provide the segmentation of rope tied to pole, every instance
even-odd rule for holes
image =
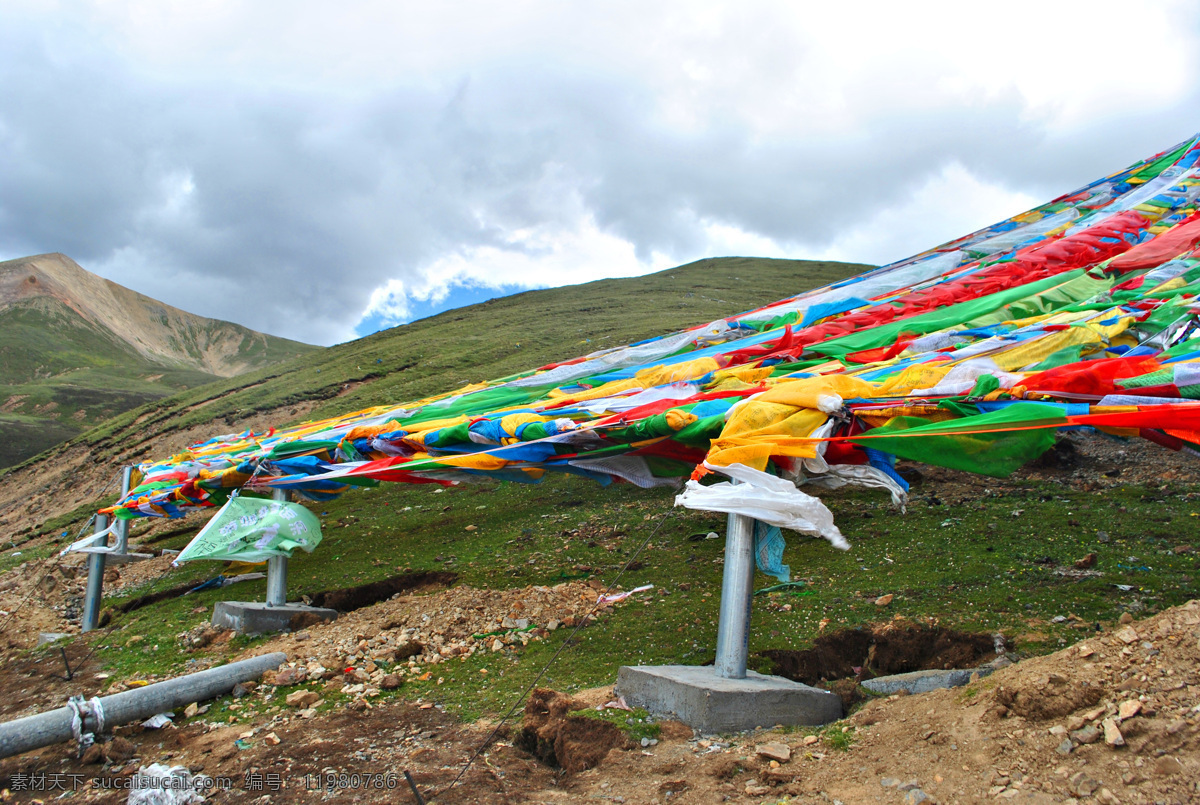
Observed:
[[[81,757],[88,748],[94,744],[96,735],[103,732],[105,722],[103,706],[100,699],[96,696],[89,700],[82,695],[73,695],[68,699],[67,706],[72,710],[72,719],[71,728],[73,736],[78,746],[78,756]],[[85,720],[89,715],[94,723],[93,731],[84,732]]]

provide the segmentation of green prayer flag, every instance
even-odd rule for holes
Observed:
[[[1061,426],[1068,424],[1062,408],[1038,403],[1019,402],[996,411],[947,422],[934,422],[916,417],[899,416],[863,435],[867,438],[849,440],[905,459],[996,477],[1006,477],[1026,463],[1038,457],[1054,444],[1055,428],[1019,430],[1023,427],[1048,425]]]
[[[311,553],[322,539],[319,519],[301,504],[239,496],[231,498],[190,542],[176,559],[176,563],[200,559],[260,562],[276,556],[290,556],[297,546]]]

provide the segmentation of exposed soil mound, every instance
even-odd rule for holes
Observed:
[[[1086,707],[1092,706],[1099,702],[1103,692],[1098,686],[1093,686],[1086,680],[1075,682],[1059,674],[1051,674],[1035,687],[1023,688],[999,687],[995,695],[996,701],[1014,714],[1033,721],[1042,721],[1064,716]]]
[[[629,743],[627,737],[615,726],[606,722],[581,716],[570,716],[569,713],[583,709],[585,705],[577,700],[552,690],[539,688],[532,693],[525,708],[524,725],[514,742],[515,746],[533,754],[549,765],[574,773],[594,767],[614,748],[625,748]]]
[[[423,571],[393,576],[379,581],[347,588],[323,591],[311,596],[312,606],[331,608],[339,612],[349,612],[387,600],[400,593],[424,593],[448,587],[454,583],[458,577],[456,573],[445,571]]]
[[[760,653],[773,662],[772,673],[811,685],[852,677],[860,680],[885,675],[935,669],[970,668],[987,662],[996,657],[995,638],[989,634],[975,634],[937,627],[905,624],[863,629],[841,630],[818,639],[812,649],[801,651],[772,649]]]

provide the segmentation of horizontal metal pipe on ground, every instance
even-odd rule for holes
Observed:
[[[100,698],[106,728],[149,718],[159,713],[171,711],[191,703],[210,699],[229,692],[237,683],[255,679],[286,661],[284,653],[271,653]],[[5,758],[71,739],[73,714],[70,707],[65,706],[56,710],[0,724],[0,758]],[[82,727],[84,732],[95,732],[96,725],[89,716]]]

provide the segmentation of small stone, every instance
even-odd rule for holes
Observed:
[[[272,732],[267,734],[264,738],[264,740],[268,745],[275,746],[279,744],[281,740],[275,732]]]
[[[809,735],[804,738],[802,743],[806,746],[810,746],[815,744],[819,742],[820,738],[816,735]],[[887,779],[893,779],[891,778],[884,778]]]
[[[1085,645],[1080,647],[1078,652],[1080,657],[1085,659],[1094,655],[1095,651],[1092,647]]]
[[[1089,777],[1083,772],[1078,772],[1071,776],[1068,782],[1068,788],[1074,795],[1082,797],[1090,797],[1099,787],[1099,783]]]
[[[791,750],[786,744],[779,742],[771,742],[759,745],[756,749],[756,754],[761,757],[781,763],[785,763],[789,761],[791,757]]]
[[[198,703],[193,702],[185,707],[184,712],[184,717],[189,718],[196,716],[199,711],[199,707]]]
[[[1068,755],[1074,750],[1074,745],[1070,738],[1065,738],[1056,748],[1056,752],[1062,755]]]
[[[1154,763],[1153,770],[1156,775],[1163,776],[1169,776],[1182,773],[1185,770],[1182,764],[1177,758],[1170,756],[1163,756]]]
[[[1095,797],[1096,801],[1102,805],[1120,805],[1120,801],[1107,787],[1102,787],[1096,792]]]
[[[103,750],[101,745],[95,744],[91,744],[84,753],[81,758],[81,763],[86,765],[93,764],[99,764],[103,762]]]
[[[890,605],[894,599],[894,594],[886,594],[875,599],[874,603],[876,606],[883,607]]]
[[[301,666],[286,668],[276,673],[274,684],[281,687],[292,686],[305,682],[308,676],[306,667]]]
[[[400,687],[402,683],[400,676],[396,674],[386,674],[380,679],[379,687],[384,690],[392,690]]]
[[[1092,552],[1074,562],[1074,566],[1076,569],[1083,570],[1089,569],[1097,565],[1098,557],[1096,553]]]
[[[288,694],[285,700],[287,705],[299,708],[306,708],[315,704],[320,698],[319,694],[311,690],[299,690]]]
[[[499,652],[503,650],[504,646],[503,642],[499,639],[495,639],[490,647],[492,652]]]
[[[1173,552],[1176,554],[1181,554],[1190,553],[1194,550],[1193,546],[1189,545],[1178,545],[1173,548]]]
[[[1118,619],[1119,624],[1123,625],[1127,625],[1133,622],[1134,618],[1128,611],[1122,613]]]
[[[885,788],[893,788],[897,787],[902,783],[899,779],[891,777],[885,777],[880,780],[880,785]],[[809,736],[813,738],[817,736]]]
[[[555,631],[561,626],[561,622],[555,618],[551,618],[547,623],[545,628],[549,631]]]
[[[1117,717],[1118,721],[1123,721],[1138,715],[1142,710],[1143,706],[1141,702],[1135,699],[1125,701],[1120,704]]]
[[[238,683],[232,690],[232,696],[235,698],[242,698],[250,694],[254,690],[253,683],[249,683],[250,687],[247,687],[247,683]]]
[[[1086,726],[1071,733],[1071,738],[1076,742],[1080,744],[1091,744],[1096,742],[1100,737],[1100,732],[1094,725],[1086,725]]]
[[[915,779],[902,783],[896,787],[901,791],[910,791],[919,789],[920,783]]]
[[[471,532],[476,531],[478,527],[476,525],[472,524],[465,527],[465,531]]]
[[[1048,730],[1049,734],[1056,736],[1065,736],[1068,731],[1065,726],[1061,725],[1055,725]]]
[[[1129,625],[1115,633],[1115,635],[1118,639],[1127,644],[1131,644],[1138,641],[1139,637],[1136,631]]]
[[[111,762],[123,762],[128,760],[134,756],[135,752],[135,747],[131,742],[124,738],[118,736],[113,738],[104,748],[104,753],[107,760]]]
[[[1113,747],[1126,745],[1115,718],[1106,718],[1103,722],[1104,735],[1105,743]]]
[[[905,805],[918,805],[929,800],[929,796],[920,788],[916,788],[907,791],[904,797],[903,801]]]
[[[771,789],[767,786],[751,782],[746,785],[744,790],[747,795],[752,796],[762,796],[770,793]]]

